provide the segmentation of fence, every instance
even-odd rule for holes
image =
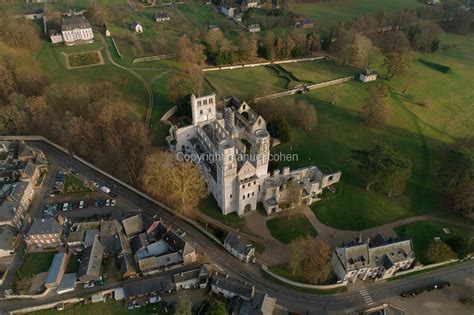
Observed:
[[[122,56],[119,50],[117,45],[116,44],[115,40],[111,37],[112,42],[115,49],[120,59],[122,59]]]
[[[214,71],[225,70],[229,70],[241,68],[249,68],[274,64],[296,63],[298,62],[311,61],[323,59],[327,59],[330,57],[324,56],[320,56],[316,57],[312,57],[296,59],[285,60],[277,61],[273,61],[258,63],[229,66],[218,67],[210,68],[206,68],[201,71],[205,72]]]
[[[297,93],[306,91],[307,90],[312,90],[328,86],[350,81],[354,79],[356,77],[354,76],[350,76],[342,78],[315,84],[309,85],[307,85],[286,91],[268,95],[256,98],[253,99],[254,103],[261,102],[259,101],[265,100],[279,98],[284,96],[293,95]]]
[[[143,62],[153,61],[167,59],[174,58],[176,57],[176,53],[168,53],[170,54],[165,54],[152,56],[135,58],[132,62],[133,64]]]

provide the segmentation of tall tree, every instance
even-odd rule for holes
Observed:
[[[367,37],[361,34],[357,33],[354,40],[354,45],[357,51],[356,63],[353,65],[368,69],[372,65],[373,53],[373,45],[371,40]]]
[[[291,250],[291,256],[290,267],[292,272],[301,271],[308,282],[313,283],[321,283],[327,280],[331,274],[332,271],[330,263],[331,255],[331,250],[327,242],[322,240],[313,238],[309,235],[304,238],[299,238],[292,242],[290,246]]]
[[[401,193],[405,187],[405,183],[411,173],[411,164],[410,160],[404,158],[387,145],[381,143],[369,150],[367,149],[353,150],[352,158],[359,163],[359,168],[364,171],[367,178],[366,190],[370,190],[372,185],[390,196]]]
[[[451,259],[455,259],[456,255],[449,245],[443,242],[439,241],[432,241],[432,242],[427,249],[425,253],[426,258],[431,262],[434,263],[438,263],[450,260]]]
[[[89,12],[92,22],[99,26],[104,26],[108,20],[109,18],[109,13],[107,7],[103,5],[98,4],[94,4],[89,10]]]
[[[211,303],[207,311],[206,310],[206,315],[227,315],[228,313],[226,308],[224,304],[216,301],[215,301]]]
[[[197,167],[191,161],[180,161],[171,153],[164,151],[157,151],[147,157],[142,177],[142,185],[144,190],[161,200],[166,204],[177,209],[178,212],[190,216],[194,216],[197,207],[199,203],[207,194],[207,190],[203,179]]]
[[[183,294],[178,297],[177,303],[176,301],[174,312],[174,315],[192,315],[192,304],[190,300],[186,295]]]
[[[384,60],[384,64],[383,64],[386,69],[387,73],[387,80],[391,80],[394,76],[402,73],[408,69],[411,58],[411,55],[409,51],[403,51],[399,52],[386,53]]]
[[[365,102],[363,108],[362,119],[365,125],[372,127],[376,126],[383,123],[385,121],[387,113],[387,106],[384,99],[387,95],[387,88],[384,84],[380,84],[376,86],[370,86],[369,91],[369,95]]]

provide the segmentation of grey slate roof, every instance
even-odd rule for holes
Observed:
[[[21,181],[16,183],[10,195],[10,198],[14,201],[15,201],[19,202],[22,198],[25,192],[25,191],[30,184],[29,182],[28,182]]]
[[[101,269],[101,265],[104,251],[102,246],[99,241],[98,236],[96,236],[92,246],[87,247],[82,253],[82,257],[77,276],[80,278],[84,277],[90,280],[96,280],[100,278]]]
[[[37,219],[35,218],[27,234],[28,235],[34,235],[53,234],[57,234],[62,232],[62,226],[53,218],[47,218]]]
[[[56,253],[53,258],[53,260],[48,272],[48,273],[45,279],[45,284],[50,283],[54,283],[58,281],[59,276],[63,262],[66,258],[66,253]]]
[[[75,16],[67,17],[63,17],[62,20],[61,30],[63,31],[67,31],[75,29],[86,29],[91,27],[89,23],[85,17],[81,15],[77,15]]]
[[[92,246],[93,243],[96,236],[100,234],[99,230],[95,229],[90,229],[92,230],[87,230],[85,233],[84,242],[84,246],[87,247]]]
[[[76,282],[77,274],[75,273],[66,273],[68,274],[64,274],[59,285],[57,289],[58,292],[69,289],[74,288]]]
[[[254,287],[243,283],[235,279],[227,278],[220,276],[214,276],[212,280],[212,286],[218,287],[226,291],[231,292],[245,299],[249,300],[253,297],[254,293]]]
[[[117,253],[120,248],[120,242],[118,238],[118,233],[117,229],[118,221],[114,220],[107,220],[100,223],[100,240],[105,252],[110,253]]]
[[[226,237],[224,241],[224,245],[229,245],[240,253],[241,253],[247,256],[254,247],[253,244],[248,241],[244,239],[241,239],[239,235],[233,233],[229,233]]]
[[[126,282],[123,286],[126,297],[134,297],[139,296],[156,293],[162,293],[170,291],[175,289],[175,286],[173,282],[172,275],[168,274],[162,276],[149,278],[138,281],[132,282]]]

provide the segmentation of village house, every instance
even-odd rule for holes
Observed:
[[[167,12],[161,11],[154,13],[155,22],[161,22],[170,21],[170,16]]]
[[[258,0],[245,0],[241,2],[241,7],[242,11],[245,11],[252,8],[258,8],[260,4],[260,1]]]
[[[247,263],[251,261],[255,256],[255,247],[249,242],[243,239],[241,239],[239,235],[229,232],[224,241],[224,246],[229,252],[240,260]]]
[[[142,33],[143,31],[143,29],[141,25],[136,21],[132,22],[132,23],[130,27],[131,30],[137,33]]]
[[[34,190],[33,185],[30,181],[26,180],[27,181],[21,181],[5,187],[4,186],[5,190],[1,190],[6,197],[0,206],[0,225],[7,224],[18,229],[22,226],[26,211],[28,210],[34,194]]]
[[[314,23],[311,19],[303,18],[296,18],[293,25],[297,28],[307,29],[311,29],[314,27]]]
[[[212,278],[211,287],[211,291],[216,294],[220,295],[228,299],[235,297],[239,297],[245,301],[250,301],[254,297],[255,293],[255,287],[247,284],[242,283],[238,280],[217,275]]]
[[[175,290],[175,286],[173,282],[172,274],[168,274],[160,276],[144,279],[139,281],[129,282],[124,283],[123,287],[125,298],[132,300],[147,296],[154,296],[163,294],[171,292]]]
[[[43,218],[41,219],[34,219],[33,223],[25,236],[25,241],[29,249],[30,248],[36,248],[36,249],[56,247],[62,245],[62,226],[53,218]]]
[[[249,301],[244,300],[239,296],[235,296],[229,300],[227,309],[229,314],[234,315],[254,315],[258,314],[263,315],[273,315],[275,311],[276,306],[276,299],[272,298],[267,294],[256,292],[253,298]],[[284,314],[287,312],[282,312],[280,313]]]
[[[67,273],[62,276],[61,282],[57,288],[56,293],[59,295],[70,293],[75,291],[75,286],[77,277],[77,273]]]
[[[191,289],[196,288],[205,289],[207,286],[209,277],[210,269],[210,265],[203,264],[202,266],[185,271],[180,272],[173,275],[173,280],[177,290],[182,289]]]
[[[366,69],[366,70],[359,74],[359,80],[365,83],[366,82],[376,81],[378,75],[376,71],[373,69]]]
[[[359,278],[363,280],[368,278],[379,279],[385,279],[391,277],[399,270],[408,269],[413,264],[415,257],[412,241],[408,239],[385,239],[380,233],[377,236],[364,242],[360,238],[351,242],[346,243],[342,246],[335,249],[331,260],[331,264],[336,275],[338,276],[339,280],[344,282],[348,281],[353,283]]]
[[[287,208],[288,187],[290,182],[296,182],[300,190],[301,202],[309,205],[318,200],[323,190],[338,182],[341,176],[341,172],[324,173],[314,166],[292,171],[288,168],[284,169],[282,174],[275,172],[272,176],[268,172],[268,167],[270,155],[270,136],[266,126],[266,121],[245,102],[232,98],[226,101],[222,112],[216,112],[216,94],[199,97],[191,96],[192,125],[180,127],[172,126],[167,140],[171,150],[178,156],[186,156],[199,157],[197,164],[207,184],[207,188],[216,200],[219,207],[224,215],[234,212],[241,216],[256,210],[259,202],[263,204],[268,214],[281,211]]]

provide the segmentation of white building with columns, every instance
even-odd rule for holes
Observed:
[[[287,197],[287,186],[289,182],[296,181],[301,189],[301,201],[308,205],[317,200],[323,189],[339,181],[341,173],[324,174],[318,168],[313,166],[291,171],[286,167],[281,174],[277,171],[271,176],[268,172],[270,157],[270,135],[266,127],[266,121],[245,102],[240,102],[234,98],[230,98],[222,112],[218,112],[216,106],[216,94],[199,97],[191,96],[192,125],[181,127],[172,126],[167,140],[172,151],[176,153],[178,158],[190,158],[198,165],[205,179],[209,192],[213,195],[224,215],[234,212],[240,216],[257,209],[257,204],[261,201],[268,214],[280,211],[285,208],[285,201]]]
[[[68,46],[72,46],[78,44],[85,44],[94,42],[94,35],[91,26],[87,20],[83,15],[72,15],[70,16],[63,16],[61,22],[61,31],[59,32],[52,30],[49,31],[50,38],[53,43],[63,42]]]

